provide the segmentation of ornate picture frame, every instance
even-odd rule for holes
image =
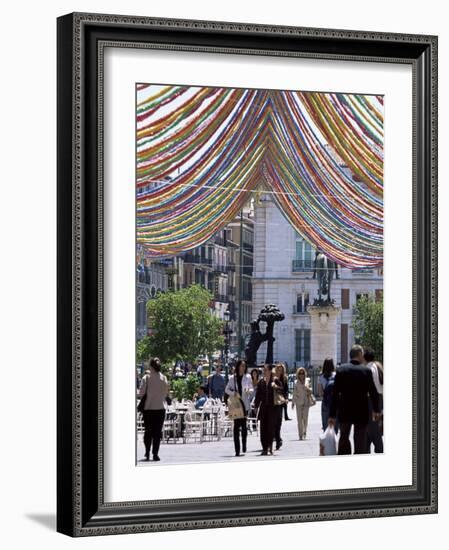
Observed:
[[[303,28],[76,13],[58,18],[58,287],[57,291],[58,305],[58,484],[57,531],[72,536],[81,536],[237,526],[428,513],[437,513],[437,37],[326,29]],[[196,498],[151,501],[109,502],[104,501],[103,390],[103,249],[104,237],[103,214],[103,58],[105,43],[117,47],[216,52],[230,55],[249,51],[256,56],[292,56],[319,59],[409,64],[413,72],[413,335],[413,422],[412,485],[402,486]]]

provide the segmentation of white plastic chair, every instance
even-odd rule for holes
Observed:
[[[223,405],[220,409],[218,417],[218,429],[220,434],[220,438],[222,437],[231,436],[233,432],[233,422],[226,414],[226,410]]]
[[[203,440],[203,415],[202,411],[197,410],[193,409],[186,412],[184,417],[185,421],[183,440],[185,444],[189,439],[199,440],[201,444]]]
[[[167,443],[171,440],[173,443],[177,443],[180,433],[180,419],[173,407],[169,407],[166,412],[166,415],[163,426],[163,435],[162,440]]]

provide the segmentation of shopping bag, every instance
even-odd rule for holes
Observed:
[[[237,395],[231,395],[228,399],[228,417],[233,420],[240,419],[245,417],[245,412],[240,397]]]
[[[324,432],[324,433],[320,435],[319,439],[320,451],[320,456],[337,455],[337,441],[335,431],[333,426],[328,426]]]

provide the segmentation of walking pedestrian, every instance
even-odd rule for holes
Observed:
[[[257,385],[260,379],[260,373],[259,369],[255,368],[253,368],[250,373],[254,393],[253,396],[255,396],[255,392],[257,387]]]
[[[369,405],[369,420],[367,432],[367,440],[368,452],[371,452],[371,444],[373,444],[375,453],[383,453],[382,422],[383,424],[383,368],[380,362],[375,361],[375,356],[372,350],[366,349],[364,353],[364,359],[367,366],[371,370],[374,384],[379,395],[379,409],[380,415],[378,419],[374,420],[372,415],[373,409],[372,399],[370,396]]]
[[[275,413],[275,422],[274,439],[276,443],[276,450],[280,449],[283,443],[281,432],[284,408],[288,402],[288,383],[283,364],[277,363],[274,370],[275,380],[276,384],[274,398],[275,405],[274,409]]]
[[[290,421],[291,419],[288,415],[288,410],[289,392],[288,377],[286,363],[279,363],[282,367],[283,371],[282,378],[282,383],[284,387],[284,396],[286,400],[283,407],[284,419],[286,421]]]
[[[339,423],[340,436],[338,447],[338,454],[351,454],[352,450],[349,438],[351,426],[354,426],[354,454],[368,454],[367,437],[367,430],[370,416],[369,397],[371,397],[373,410],[373,418],[378,421],[379,415],[379,395],[374,384],[371,369],[363,364],[363,348],[359,345],[354,345],[350,352],[350,363],[342,364],[336,371],[333,396],[330,409],[328,424],[334,427],[337,419]]]
[[[308,423],[309,409],[315,403],[311,387],[310,386],[310,378],[306,376],[306,371],[304,367],[299,367],[296,374],[296,379],[293,391],[292,400],[292,407],[296,407],[298,435],[300,441],[306,439]]]
[[[214,374],[209,376],[208,385],[209,397],[216,399],[224,400],[223,399],[225,388],[225,382],[224,378],[221,373],[221,366],[217,365]]]
[[[335,369],[333,359],[329,357],[324,360],[321,373],[318,380],[318,395],[322,399],[321,404],[322,431],[325,431],[328,425],[330,407],[333,393],[335,378]],[[335,432],[338,433],[338,429],[336,425]]]
[[[260,370],[257,368],[253,368],[250,373],[253,388],[252,401],[249,415],[252,421],[252,429],[257,430],[257,412],[254,406],[254,402],[258,383],[260,379]]]
[[[255,400],[255,408],[259,409],[260,429],[260,436],[262,447],[261,455],[264,456],[273,454],[272,448],[274,435],[274,424],[275,420],[274,401],[274,390],[278,383],[274,380],[272,364],[264,364],[263,376],[259,382],[257,388]]]
[[[149,368],[143,377],[140,389],[140,397],[145,397],[145,401],[143,413],[143,418],[145,429],[144,435],[145,455],[145,460],[149,460],[150,451],[152,451],[154,461],[159,461],[160,459],[158,454],[162,435],[162,430],[165,417],[165,409],[164,402],[168,394],[169,386],[167,379],[161,372],[161,361],[157,358],[151,358]]]
[[[228,396],[237,396],[240,400],[244,413],[244,417],[234,419],[233,433],[235,452],[235,456],[241,456],[240,449],[244,455],[247,449],[247,417],[250,409],[253,392],[253,387],[250,375],[246,373],[247,369],[246,363],[242,358],[236,362],[235,372],[229,381],[225,391]],[[241,435],[242,444],[240,447],[240,433]]]

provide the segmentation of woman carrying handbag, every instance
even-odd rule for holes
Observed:
[[[310,387],[310,379],[306,375],[306,370],[301,366],[297,371],[297,378],[295,382],[292,399],[292,407],[296,407],[298,430],[298,435],[300,440],[305,439],[307,434],[308,419],[310,406],[315,405],[316,401],[313,395],[312,390]]]
[[[145,459],[147,462],[151,451],[155,462],[161,460],[158,455],[165,416],[165,401],[168,394],[169,386],[167,379],[161,372],[162,365],[158,358],[152,358],[150,361],[150,367],[143,377],[139,393],[141,398],[138,409],[143,415],[145,430],[144,434],[145,454]]]
[[[224,392],[229,396],[229,408],[233,410],[232,414],[234,423],[233,430],[235,452],[235,456],[241,456],[240,449],[244,455],[247,449],[247,417],[250,410],[253,391],[253,386],[250,375],[246,373],[247,369],[246,362],[241,359],[236,362],[235,373],[229,381]],[[242,414],[238,414],[238,407],[234,406],[237,398],[240,402]],[[240,433],[241,435],[241,441],[242,445],[240,447]]]

